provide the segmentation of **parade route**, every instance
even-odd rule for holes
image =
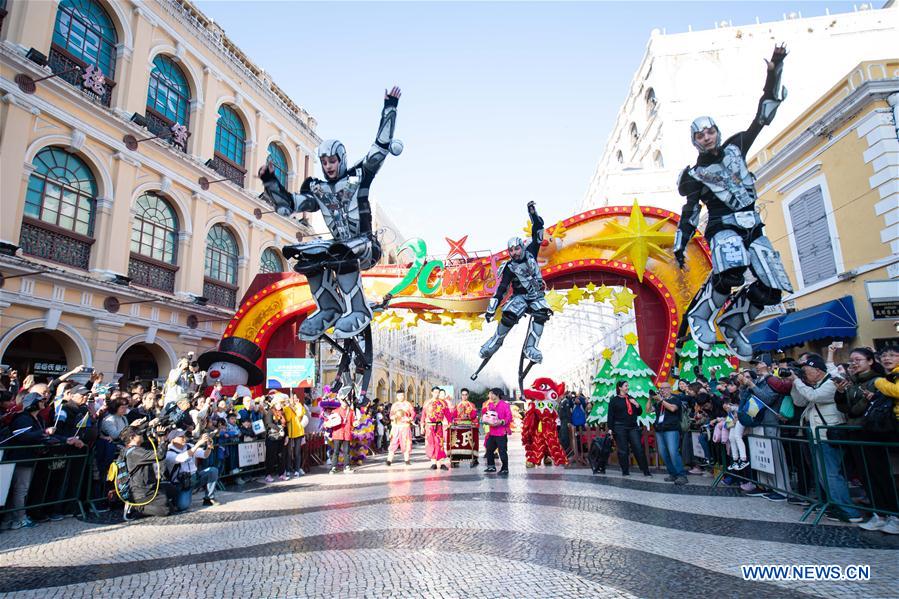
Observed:
[[[815,527],[798,523],[798,507],[747,497],[730,488],[711,489],[711,477],[693,477],[689,486],[678,487],[662,482],[663,471],[652,477],[591,476],[588,469],[524,469],[521,445],[513,438],[511,475],[503,480],[464,465],[449,472],[429,470],[417,447],[412,466],[387,466],[379,455],[352,474],[328,475],[322,467],[298,480],[267,485],[254,481],[221,494],[223,505],[202,509],[198,496],[190,513],[127,524],[88,524],[72,519],[0,536],[0,593],[10,597],[130,597],[155,596],[210,597],[630,597],[694,596],[697,588],[717,589],[729,596],[891,596],[899,569],[899,539],[848,526],[825,524]],[[745,582],[740,575],[740,565],[765,564],[869,564],[872,578],[867,582]]]

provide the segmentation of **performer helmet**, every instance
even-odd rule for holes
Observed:
[[[696,141],[696,134],[708,128],[714,128],[717,133],[716,150],[721,147],[721,135],[720,130],[714,120],[710,117],[706,116],[695,118],[691,125],[691,139],[692,143],[700,153],[707,151]]]
[[[322,142],[317,150],[317,154],[320,160],[326,156],[337,156],[339,160],[338,178],[342,177],[346,174],[347,166],[346,153],[345,146],[339,140],[332,139]]]
[[[507,248],[510,254],[510,256],[515,257],[513,254],[513,249],[517,247],[520,251],[520,255],[515,258],[519,260],[524,256],[525,242],[519,237],[513,237],[508,240],[507,244]]]

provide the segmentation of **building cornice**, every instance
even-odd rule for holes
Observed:
[[[782,172],[823,140],[828,139],[841,126],[853,118],[866,106],[878,100],[885,100],[890,95],[899,91],[899,79],[886,79],[874,81],[866,81],[822,116],[814,121],[800,134],[795,137],[770,159],[754,169],[757,179],[757,185],[762,185]],[[770,149],[770,145],[757,152],[757,156]],[[789,135],[789,127],[784,133]]]

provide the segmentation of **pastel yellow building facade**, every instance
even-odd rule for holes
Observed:
[[[899,317],[874,320],[865,283],[878,282],[879,294],[899,298],[899,142],[896,125],[899,96],[899,58],[862,62],[750,159],[749,168],[757,175],[758,203],[769,237],[781,255],[796,292],[783,298],[786,311],[793,313],[850,297],[857,319],[857,334],[848,345],[881,345],[898,337]],[[781,339],[780,348],[795,347],[819,352],[828,341],[828,314],[813,315],[800,327],[799,336]]]
[[[241,297],[258,273],[288,270],[280,248],[296,241],[298,233],[324,229],[317,213],[301,220],[268,213],[258,219],[254,211],[269,212],[272,207],[258,197],[263,187],[254,172],[268,160],[289,190],[295,191],[316,166],[316,122],[225,36],[223,30],[186,0],[135,1],[79,0],[3,2],[0,22],[0,222],[0,362],[25,373],[47,378],[81,363],[126,380],[164,377],[180,356],[214,348]],[[395,259],[395,247],[385,247],[385,255]],[[381,367],[386,380],[390,365]]]

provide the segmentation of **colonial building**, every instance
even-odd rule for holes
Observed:
[[[752,326],[749,336],[757,350],[800,348],[820,351],[831,339],[848,340],[848,344],[878,347],[899,339],[899,146],[899,57],[859,63],[755,154],[748,167],[757,175],[758,201],[768,236],[781,254],[796,291],[785,298],[782,313]]]
[[[286,188],[294,192],[317,165],[313,150],[319,142],[315,121],[225,35],[221,28],[186,0],[69,0],[47,1],[7,0],[0,3],[0,133],[2,160],[0,167],[0,360],[25,374],[51,375],[83,363],[112,376],[147,379],[164,376],[179,356],[191,351],[200,353],[216,345],[243,294],[258,273],[286,271],[289,266],[279,251],[300,233],[325,230],[322,221],[282,218],[258,197],[263,189],[254,171],[269,159]],[[395,256],[394,243],[385,248],[385,260]],[[375,220],[389,221],[382,207],[377,209]]]
[[[713,116],[725,137],[747,128],[756,111],[765,78],[764,58],[769,58],[776,42],[786,42],[789,53],[783,78],[789,94],[772,125],[765,129],[755,144],[760,148],[825,92],[831,83],[861,61],[879,58],[899,40],[899,11],[890,1],[881,10],[862,5],[856,12],[805,17],[800,13],[789,13],[780,21],[743,25],[724,20],[716,23],[714,29],[669,34],[657,29],[652,32],[642,60],[633,77],[582,203],[582,209],[621,204],[639,197],[641,204],[679,211],[683,202],[675,187],[680,170],[696,161],[696,151],[690,142],[689,127],[692,120],[701,115]],[[696,6],[697,15],[708,15],[705,7]]]

